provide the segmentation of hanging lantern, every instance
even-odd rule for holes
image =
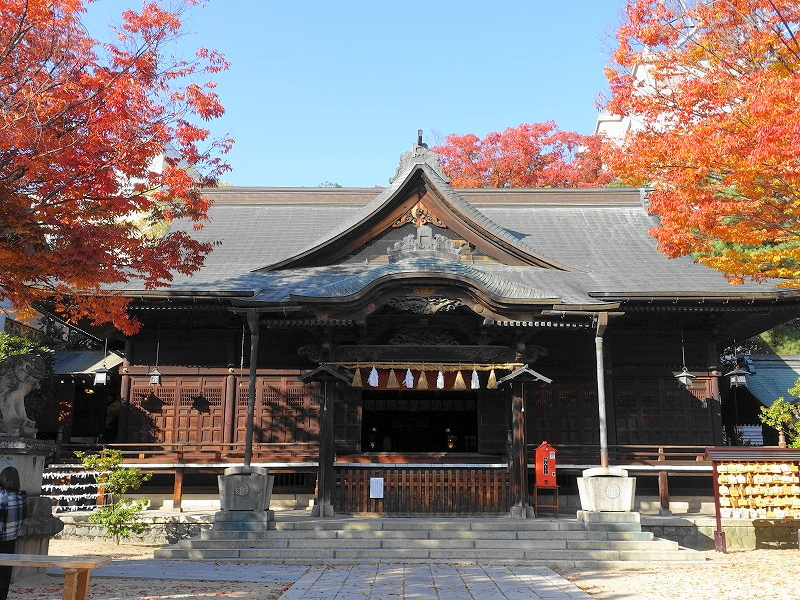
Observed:
[[[692,382],[696,377],[690,373],[685,366],[682,371],[674,376],[682,387],[688,388],[691,387]]]
[[[746,376],[751,374],[748,370],[742,369],[737,366],[735,369],[730,372],[724,375],[729,378],[729,383],[730,387],[747,387]]]
[[[161,385],[161,374],[158,370],[158,366],[160,347],[160,323],[159,325],[158,334],[156,348],[155,360],[155,364],[153,370],[149,373],[148,373],[150,385],[159,386]]]
[[[438,373],[437,377],[436,384],[437,389],[444,389],[445,385],[444,376],[443,372],[440,370]]]
[[[681,327],[681,341],[682,361],[683,367],[681,372],[675,375],[675,377],[681,386],[688,388],[690,387],[695,376],[689,373],[686,364],[685,346],[683,330]]]
[[[477,370],[473,369],[472,373],[471,378],[470,388],[474,390],[479,389],[480,387],[480,382]]]
[[[497,381],[496,374],[494,369],[491,369],[488,379],[486,387],[488,389],[497,389]]]
[[[428,383],[426,373],[424,370],[422,370],[417,381],[417,389],[428,389]]]
[[[355,371],[353,379],[351,385],[353,387],[359,388],[363,387],[363,385],[361,377],[360,369],[356,368]]]
[[[379,378],[377,370],[375,367],[372,367],[368,378],[368,382],[370,386],[374,387],[378,387],[379,383]]]
[[[404,380],[404,386],[409,389],[412,389],[414,386],[414,382],[413,375],[409,367],[407,369]]]
[[[110,379],[110,371],[106,368],[107,346],[107,337],[104,344],[103,359],[102,366],[95,371],[94,381],[93,385],[105,385],[109,383]]]
[[[98,368],[95,372],[93,385],[97,386],[100,385],[105,385],[109,383],[110,379],[110,372],[105,366],[105,361],[102,367]]]
[[[162,375],[158,370],[156,366],[152,371],[148,373],[150,385],[159,386],[161,385],[161,381]]]

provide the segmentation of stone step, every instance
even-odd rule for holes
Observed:
[[[538,520],[484,519],[315,519],[277,522],[249,521],[245,518],[218,519],[211,531],[203,532],[201,536],[155,551],[155,558],[174,559],[242,560],[286,563],[367,562],[458,562],[489,564],[595,565],[631,562],[703,561],[702,553],[680,548],[676,542],[654,538],[652,533],[639,531],[638,518],[609,516],[597,520],[590,515],[583,522],[567,519]],[[589,528],[596,524],[601,529],[586,531],[584,524]]]
[[[323,540],[328,539],[492,539],[506,540],[510,539],[531,540],[542,539],[546,540],[554,537],[552,531],[536,531],[526,530],[514,532],[510,531],[429,531],[421,530],[309,530],[302,531],[302,536],[307,539]],[[260,540],[268,537],[272,539],[296,539],[300,532],[292,530],[253,530],[245,531],[229,529],[214,529],[201,532],[200,539],[207,540]],[[605,531],[589,532],[583,530],[575,531],[558,531],[558,539],[622,540],[647,541],[653,539],[652,532],[609,532]]]
[[[283,521],[273,523],[275,530],[305,530],[368,531],[374,530],[395,531],[413,530],[440,531],[580,531],[584,527],[574,519],[551,520],[537,519],[522,519],[518,520],[504,519],[456,519],[426,523],[424,519],[413,519],[394,518],[388,519],[339,520],[335,519],[327,519],[303,521]]]
[[[614,550],[635,550],[670,551],[679,549],[678,543],[667,540],[641,541],[579,540],[552,539],[548,540],[453,539],[318,539],[296,538],[267,538],[259,540],[205,540],[197,539],[180,541],[173,547],[178,548],[215,550],[220,549],[304,549],[308,548],[327,549],[345,548],[350,549],[409,549],[426,548],[449,549],[515,549],[560,550],[566,549],[581,550],[605,549]]]
[[[504,549],[440,549],[436,548],[370,549],[331,548],[327,549],[311,548],[294,550],[290,553],[283,549],[222,549],[216,550],[167,548],[155,551],[154,557],[158,559],[221,560],[238,560],[289,563],[333,561],[384,562],[408,562],[412,560],[430,562],[474,562],[492,564],[540,564],[555,565],[563,563],[622,562],[650,563],[655,562],[704,562],[702,553],[683,550],[666,551],[618,550],[544,550]]]
[[[586,523],[586,531],[596,532],[600,531],[613,532],[641,532],[641,526],[637,523],[626,523]]]

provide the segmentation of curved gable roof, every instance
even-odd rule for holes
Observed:
[[[292,256],[257,270],[262,271],[327,265],[345,251],[364,243],[369,236],[382,232],[416,203],[415,194],[420,198],[425,192],[433,198],[432,212],[450,228],[505,264],[526,265],[565,271],[575,270],[538,253],[521,239],[476,209],[452,188],[438,165],[438,157],[423,146],[415,146],[413,151],[403,154],[397,173],[387,188],[355,214],[342,222],[328,233]]]
[[[434,258],[418,258],[389,264],[361,272],[318,287],[294,294],[292,298],[317,298],[321,299],[340,298],[357,294],[379,281],[405,276],[418,277],[452,278],[456,280],[476,285],[495,298],[523,300],[554,299],[539,290],[521,283],[514,282],[461,263],[451,263]]]

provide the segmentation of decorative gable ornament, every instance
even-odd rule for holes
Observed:
[[[389,181],[391,184],[400,179],[409,171],[417,165],[428,165],[440,177],[448,184],[451,179],[445,175],[439,155],[429,150],[426,144],[422,143],[421,129],[418,133],[418,139],[417,144],[413,145],[411,151],[405,152],[401,155],[399,164],[394,175]]]
[[[408,223],[413,223],[416,227],[420,227],[428,223],[430,223],[440,228],[447,229],[447,225],[434,214],[430,210],[422,201],[418,202],[392,224],[392,228],[398,228]]]
[[[416,235],[410,234],[386,249],[389,263],[394,263],[408,259],[424,257],[438,258],[449,262],[456,263],[460,262],[461,247],[456,247],[451,240],[440,234],[434,234],[431,227],[424,225],[417,228]]]

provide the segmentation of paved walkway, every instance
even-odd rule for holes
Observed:
[[[106,577],[123,578],[253,582],[294,584],[280,598],[286,600],[370,600],[386,599],[508,600],[592,600],[591,596],[583,592],[573,584],[546,567],[487,567],[470,565],[424,564],[364,564],[345,566],[309,567],[251,563],[236,563],[205,561],[122,560],[92,571],[92,579]]]

